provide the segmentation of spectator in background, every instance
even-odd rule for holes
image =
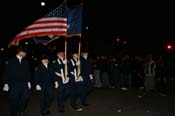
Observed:
[[[120,74],[121,72],[121,90],[128,90],[129,85],[129,81],[131,72],[131,66],[129,61],[129,57],[130,56],[127,55],[123,56],[120,67],[120,72],[121,70]]]
[[[166,86],[167,82],[167,79],[165,75],[165,63],[162,55],[160,55],[156,63],[156,77],[157,83],[156,83],[158,91],[161,96],[166,96],[167,94],[167,84]]]
[[[101,68],[101,72],[102,86],[104,87],[108,87],[109,85],[109,81],[108,68],[107,61],[108,63],[107,58],[106,56],[102,56],[101,59],[102,57]]]
[[[101,80],[100,77],[101,72],[100,67],[101,60],[99,56],[97,56],[94,63],[94,73],[95,85],[93,85],[97,88],[101,88],[102,86]]]
[[[153,61],[153,57],[151,53],[150,52],[147,56],[147,58],[145,64],[144,70],[145,78],[145,87],[146,91],[155,90],[155,80],[156,68],[156,64],[154,60]]]
[[[114,56],[111,60],[110,65],[109,63],[110,67],[109,65],[110,77],[110,87],[113,88],[117,87],[117,78],[119,78],[119,65],[115,57]]]

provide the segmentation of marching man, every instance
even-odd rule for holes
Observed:
[[[25,58],[27,54],[27,48],[22,46],[18,48],[16,56],[15,56],[7,61],[5,69],[5,73],[4,74],[3,79],[5,83],[4,86],[3,91],[5,91],[9,92],[9,97],[11,109],[10,114],[11,112],[11,116],[24,116],[24,112],[26,107],[29,96],[29,91],[31,88],[31,82],[30,84],[31,75],[28,61]]]
[[[80,78],[82,78],[81,81],[81,88],[80,86],[81,90],[80,89],[81,93],[80,95],[81,103],[83,106],[88,106],[86,99],[86,97],[90,94],[92,87],[93,78],[92,71],[92,65],[90,60],[88,56],[88,52],[87,51],[83,51],[82,53],[82,57],[80,59]]]
[[[60,113],[63,113],[64,111],[64,103],[65,99],[69,94],[68,87],[69,79],[67,69],[65,71],[65,65],[67,65],[67,60],[65,58],[65,53],[62,51],[58,51],[57,54],[57,59],[53,61],[53,69],[57,82],[56,82],[58,86],[57,101],[58,109]]]
[[[71,94],[72,92],[71,97],[72,105],[73,109],[75,109],[77,111],[82,111],[83,109],[77,107],[77,103],[76,102],[79,96],[80,98],[81,94],[81,83],[83,80],[83,78],[79,76],[78,76],[80,72],[80,62],[79,58],[78,53],[74,52],[72,55],[72,58],[70,60],[70,64],[69,62],[71,69],[70,67],[71,74],[70,78],[71,76],[70,80],[71,84],[70,82],[71,90]]]
[[[49,59],[47,55],[43,55],[41,58],[41,61],[37,67],[35,71],[35,76],[36,90],[40,91],[40,111],[42,115],[46,115],[50,113],[50,110],[49,110],[52,100],[53,96],[54,82],[55,81],[54,78],[53,72],[51,68],[49,63]],[[56,89],[58,85],[57,83],[56,83],[55,84]]]

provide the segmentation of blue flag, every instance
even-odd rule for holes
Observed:
[[[72,6],[68,8],[68,10],[67,14],[68,12],[67,16],[68,26],[67,35],[81,34],[82,28],[82,7],[77,5],[76,6]]]

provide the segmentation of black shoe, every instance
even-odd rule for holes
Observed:
[[[45,111],[47,112],[41,112],[42,115],[46,115],[50,114],[50,111]]]
[[[64,110],[59,110],[60,113],[64,113]]]
[[[76,108],[75,111],[79,112],[83,110],[82,108]]]
[[[82,108],[74,107],[72,107],[74,110],[79,112],[83,110]]]
[[[85,104],[87,103],[81,105],[85,106],[88,106],[90,104]]]
[[[24,112],[21,112],[17,115],[20,116],[24,116]]]

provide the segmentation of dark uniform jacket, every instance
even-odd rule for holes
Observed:
[[[89,75],[92,74],[92,67],[91,62],[89,58],[86,59],[82,57],[80,58],[81,68],[81,75],[83,78],[83,80],[90,80],[90,79]]]
[[[16,56],[10,59],[6,62],[5,71],[3,77],[4,82],[7,83],[25,82],[29,82],[31,77],[31,74],[29,64],[27,60],[23,58],[22,57],[21,63],[20,63],[18,58]]]
[[[36,84],[45,84],[43,83],[48,84],[49,83],[50,84],[54,84],[54,80],[55,82],[53,71],[49,63],[47,69],[41,62],[36,69],[35,74],[35,80]]]

